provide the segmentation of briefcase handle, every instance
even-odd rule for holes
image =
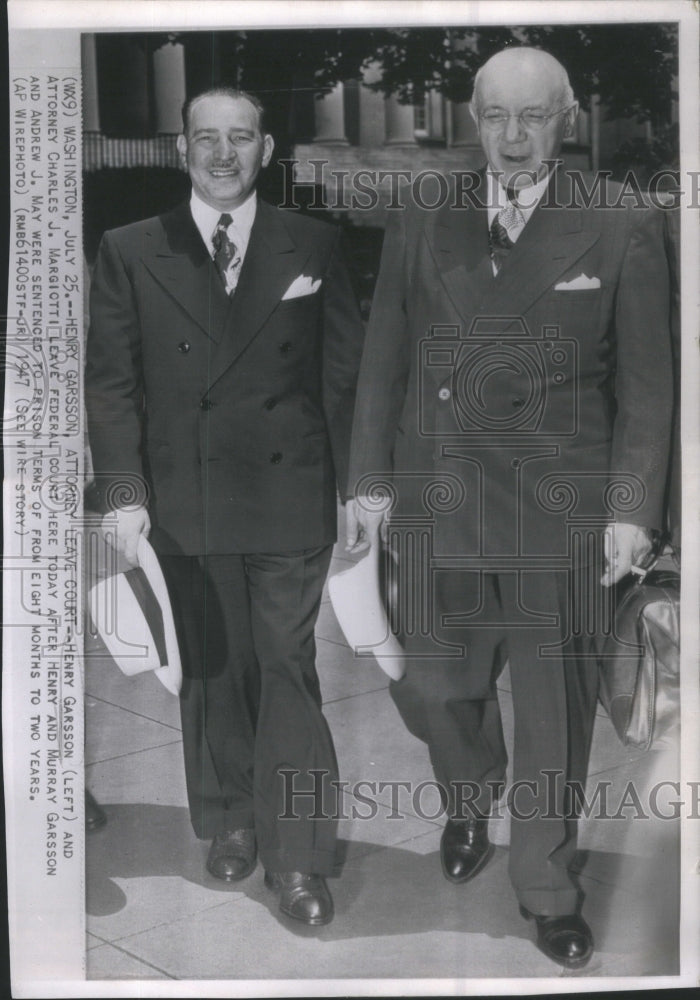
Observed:
[[[631,567],[631,573],[636,576],[636,585],[641,585],[650,571],[654,569],[659,559],[663,555],[669,554],[680,572],[680,562],[678,552],[671,546],[669,533],[656,530],[650,530],[652,546],[646,555],[636,564]]]

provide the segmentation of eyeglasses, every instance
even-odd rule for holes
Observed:
[[[503,128],[512,117],[517,119],[521,127],[528,131],[537,131],[543,129],[550,120],[558,115],[570,111],[573,105],[556,110],[550,114],[546,114],[536,111],[525,111],[516,115],[510,115],[502,111],[497,110],[489,111],[479,115],[479,120],[488,130],[497,131]]]

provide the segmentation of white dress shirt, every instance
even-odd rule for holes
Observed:
[[[256,212],[257,204],[256,192],[252,191],[246,201],[236,208],[227,211],[232,218],[232,222],[227,231],[229,238],[235,246],[240,256],[241,266],[245,256]],[[212,259],[214,259],[215,251],[212,240],[216,227],[223,212],[210,206],[201,200],[193,190],[190,202],[191,214]]]
[[[519,219],[517,223],[507,227],[508,236],[515,243],[541,199],[546,189],[550,179],[550,173],[537,183],[519,188],[513,201],[509,200],[504,186],[498,177],[488,170],[487,174],[488,192],[487,190],[488,221],[489,231],[494,220],[502,210],[513,204],[518,209]],[[493,274],[497,274],[497,267],[492,260]]]

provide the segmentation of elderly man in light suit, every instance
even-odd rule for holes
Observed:
[[[313,790],[320,774],[331,817],[331,783],[338,773],[332,739],[321,710],[321,694],[315,667],[314,629],[336,530],[336,488],[345,489],[355,387],[364,333],[334,226],[274,208],[256,197],[255,181],[272,156],[273,138],[264,131],[262,107],[253,95],[217,87],[186,102],[178,149],[192,181],[192,199],[171,212],[105,234],[98,253],[91,294],[86,393],[91,451],[105,509],[117,507],[119,544],[133,562],[139,535],[147,532],[162,561],[178,623],[185,677],[181,700],[185,763],[191,819],[198,837],[212,840],[206,866],[213,876],[234,882],[254,870],[258,851],[283,914],[312,925],[328,923],[334,905],[324,878],[333,871],[336,828],[332,819],[315,814],[313,797],[288,793]]]
[[[348,507],[348,547],[358,551],[387,531],[386,516],[370,496],[372,482],[394,497],[387,528],[416,560],[422,551],[416,537],[430,538],[430,557],[399,574],[399,585],[416,587],[415,618],[428,601],[432,627],[406,629],[406,674],[389,688],[410,731],[427,743],[449,815],[440,846],[443,873],[452,882],[468,882],[483,869],[492,853],[487,822],[505,775],[506,756],[495,684],[502,663],[508,659],[515,719],[510,874],[523,916],[536,920],[538,948],[557,963],[573,969],[588,962],[594,945],[569,868],[575,851],[576,787],[585,785],[597,690],[597,670],[589,635],[607,624],[605,594],[649,551],[651,530],[660,527],[668,447],[671,388],[667,274],[660,219],[642,206],[597,207],[620,193],[614,184],[589,201],[592,177],[577,185],[556,163],[562,140],[573,132],[577,108],[564,68],[546,52],[522,47],[494,55],[478,72],[471,106],[488,166],[462,188],[462,206],[395,212],[387,229],[358,388],[349,481],[357,496]],[[400,542],[413,529],[414,545]]]

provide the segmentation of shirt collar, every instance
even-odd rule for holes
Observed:
[[[551,171],[543,178],[534,184],[523,187],[518,190],[518,194],[514,202],[520,210],[526,223],[527,222],[541,199],[548,185],[551,175]],[[508,203],[507,195],[504,187],[497,176],[489,168],[487,172],[488,184],[488,221],[490,226],[495,217]]]
[[[190,201],[190,208],[193,219],[209,252],[213,257],[212,237],[222,212],[204,202],[193,190]],[[238,251],[243,251],[248,243],[257,208],[257,191],[253,190],[246,200],[236,208],[229,210],[236,233]]]

